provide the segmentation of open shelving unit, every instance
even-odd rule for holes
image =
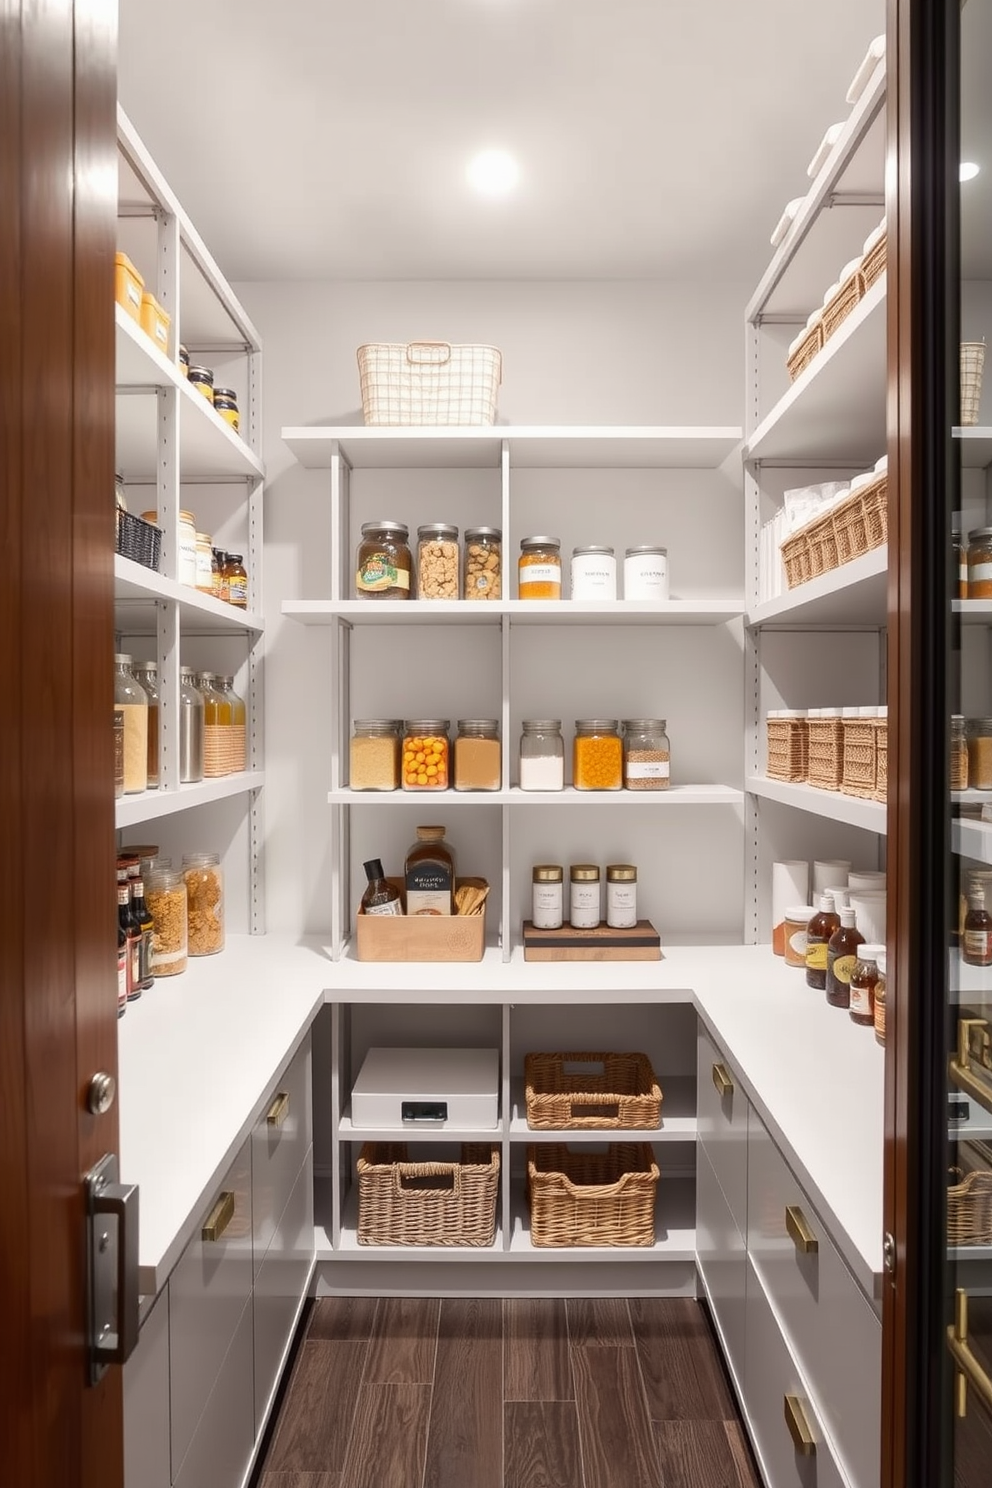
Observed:
[[[885,803],[796,783],[785,782],[765,777],[750,777],[745,784],[749,793],[812,814],[883,835],[886,831],[886,807]]]

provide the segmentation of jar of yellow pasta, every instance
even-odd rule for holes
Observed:
[[[623,747],[617,719],[576,719],[573,746],[573,784],[576,790],[591,791],[620,791],[623,785]]]

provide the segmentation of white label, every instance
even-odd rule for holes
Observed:
[[[399,900],[393,900],[384,904],[368,907],[364,911],[365,916],[401,916],[403,912],[402,906]]]
[[[407,890],[407,913],[412,916],[423,915],[450,916],[452,912],[450,890]]]
[[[612,928],[629,928],[635,926],[637,921],[636,898],[636,882],[607,882],[607,925]]]
[[[988,582],[992,581],[992,563],[978,563],[968,565],[968,578],[970,583],[981,582]]]
[[[190,587],[196,587],[197,571],[197,559],[195,531],[181,522],[178,531],[178,578],[179,582]]]
[[[140,310],[141,302],[141,291],[136,287],[132,281],[128,280],[126,286],[126,294],[128,299]]]
[[[576,928],[595,928],[600,922],[600,887],[598,883],[572,883],[570,901],[570,924]]]
[[[561,576],[561,569],[559,564],[553,563],[533,563],[520,568],[519,581],[521,587],[531,584],[542,583],[560,584]]]
[[[969,961],[973,964],[983,964],[988,960],[990,952],[990,941],[992,941],[992,932],[986,931],[966,930],[963,937],[963,951],[965,960]]]
[[[606,555],[573,558],[571,566],[571,596],[573,601],[608,601],[616,599],[616,562]]]
[[[795,956],[801,958],[804,964],[806,956],[808,939],[807,931],[803,929],[792,934],[789,938],[788,944]]]
[[[532,920],[535,928],[548,929],[557,929],[561,927],[563,918],[563,883],[533,883],[532,908]]]
[[[642,763],[628,762],[626,769],[627,779],[670,779],[670,761],[656,761]]]
[[[626,558],[624,566],[624,598],[630,600],[667,600],[669,596],[669,586],[667,560],[666,556],[653,554]]]
[[[872,1012],[870,988],[867,984],[863,986],[855,986],[852,981],[850,988],[850,1011],[865,1016],[871,1016]]]

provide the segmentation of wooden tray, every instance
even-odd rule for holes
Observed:
[[[398,916],[364,915],[359,911],[356,917],[356,954],[358,960],[379,963],[408,962],[477,962],[482,960],[485,948],[485,905],[481,914],[460,916]],[[387,881],[398,890],[405,900],[404,880],[391,878]],[[484,884],[480,879],[458,879],[456,883]]]
[[[650,921],[640,920],[631,929],[613,929],[604,924],[589,930],[576,929],[567,924],[556,930],[537,929],[529,920],[523,922],[524,961],[645,961],[662,959],[660,936]]]

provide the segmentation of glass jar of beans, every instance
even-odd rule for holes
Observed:
[[[444,719],[407,720],[403,743],[401,784],[404,790],[417,791],[434,791],[447,789],[449,784],[449,738],[450,720]]]
[[[616,719],[576,719],[575,724],[575,736],[573,744],[573,784],[575,789],[585,791],[620,791],[623,786],[623,747]]]
[[[670,746],[666,731],[666,721],[662,719],[624,719],[624,787],[630,790],[666,790],[670,783]]]

